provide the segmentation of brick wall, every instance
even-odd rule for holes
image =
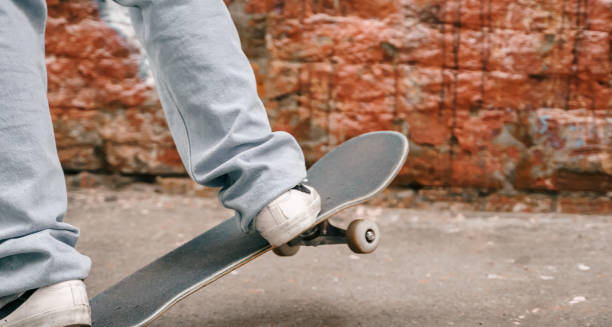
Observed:
[[[258,79],[260,94],[266,105],[274,129],[288,131],[298,138],[310,163],[346,139],[370,130],[391,129],[405,133],[411,139],[411,153],[397,183],[404,185],[432,187],[459,187],[506,191],[522,190],[591,191],[604,193],[612,189],[612,79],[611,64],[612,0],[483,1],[358,0],[235,0],[227,1]],[[47,36],[49,96],[61,160],[67,170],[97,170],[144,174],[183,174],[183,170],[166,127],[159,103],[138,46],[129,32],[113,14],[103,22],[97,4],[88,0],[70,1],[50,0]]]

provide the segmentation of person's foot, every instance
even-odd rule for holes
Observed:
[[[319,195],[313,187],[307,186],[299,183],[297,186],[282,194],[262,209],[255,219],[255,228],[273,247],[277,247],[291,240],[314,224],[317,216],[321,208],[321,200]]]
[[[34,327],[47,326],[51,327],[80,326],[91,326],[91,317],[89,303],[84,283],[80,280],[72,280],[55,284],[35,290],[25,292],[16,300],[0,308],[0,327]]]

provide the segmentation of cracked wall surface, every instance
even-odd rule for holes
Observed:
[[[517,190],[609,192],[612,188],[612,0],[503,1],[499,0],[367,0],[227,0],[228,5],[240,33],[244,50],[251,60],[258,82],[259,92],[266,105],[273,128],[288,131],[298,138],[310,163],[346,139],[371,130],[390,129],[405,133],[411,141],[411,153],[397,183],[421,187],[464,187],[513,193]],[[49,96],[61,161],[68,171],[95,170],[142,174],[184,174],[183,168],[172,143],[144,57],[117,8],[106,2],[48,0],[47,59],[49,74]]]

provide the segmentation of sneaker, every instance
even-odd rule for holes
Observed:
[[[80,280],[72,280],[55,284],[35,290],[24,292],[19,298],[0,308],[0,327],[55,327],[78,326],[91,326],[91,317],[89,303],[86,291],[85,284]]]
[[[321,200],[319,195],[314,188],[303,184],[298,184],[297,186],[282,194],[262,209],[255,219],[255,228],[273,247],[277,247],[291,240],[314,224],[317,216],[321,208]]]

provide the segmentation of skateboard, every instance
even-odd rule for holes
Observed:
[[[243,233],[236,217],[232,217],[145,266],[91,299],[92,327],[111,326],[146,326],[179,301],[270,250],[270,246],[257,232]],[[381,238],[379,227],[373,222],[359,219],[351,222],[346,230],[328,223],[328,218],[343,209],[366,201],[387,187],[402,167],[408,152],[408,141],[401,133],[389,131],[362,134],[347,141],[318,160],[307,172],[307,184],[315,187],[321,196],[322,208],[314,225],[302,234],[283,246],[274,249],[275,253],[282,256],[294,255],[301,246],[315,246],[327,244],[347,244],[355,253],[368,253],[375,250]]]

